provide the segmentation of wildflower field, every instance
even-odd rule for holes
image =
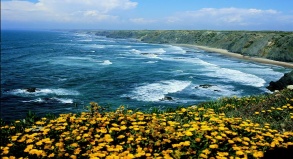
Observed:
[[[165,110],[154,109],[149,111],[140,112],[142,111],[126,109],[123,105],[114,111],[103,111],[102,107],[95,103],[90,103],[89,110],[78,114],[61,114],[57,117],[52,118],[37,118],[24,120],[17,120],[9,124],[1,122],[1,148],[0,153],[3,159],[8,158],[113,158],[185,158],[262,158],[266,151],[280,147],[286,148],[293,145],[293,91],[283,90],[282,92],[266,95],[222,98],[215,101],[202,103],[196,106]]]

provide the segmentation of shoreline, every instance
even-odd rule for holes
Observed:
[[[197,45],[189,44],[170,44],[176,46],[191,48],[194,49],[194,48],[217,53],[231,57],[237,58],[239,59],[251,61],[267,64],[269,64],[281,66],[289,68],[293,68],[293,63],[291,63],[279,61],[263,58],[257,57],[245,56],[237,53],[229,52],[229,51],[224,49],[214,48],[206,46]]]

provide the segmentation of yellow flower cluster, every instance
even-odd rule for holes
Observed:
[[[289,111],[293,111],[293,106],[290,104],[286,104],[288,105],[285,105],[281,107],[271,107],[270,109],[259,111],[261,112],[255,112],[256,115],[261,114],[268,114],[276,112],[278,113],[282,111],[288,110]],[[291,116],[293,115],[291,114],[290,114]]]
[[[195,158],[215,158],[219,159],[232,158],[260,158],[264,156],[264,151],[278,147],[286,147],[293,144],[293,132],[279,132],[270,128],[270,124],[263,127],[258,124],[251,121],[240,118],[229,118],[223,113],[218,114],[212,109],[208,109],[201,107],[192,106],[169,113],[161,113],[163,114],[152,113],[134,112],[121,107],[115,112],[100,113],[98,112],[84,112],[79,115],[75,114],[62,114],[54,120],[49,120],[43,117],[41,121],[37,121],[33,127],[25,129],[23,133],[18,133],[9,137],[10,143],[6,145],[1,145],[0,153],[3,159],[16,157],[17,158],[103,158],[123,158],[127,159],[144,157],[145,158],[186,158],[190,157]],[[11,129],[8,125],[0,129]],[[285,108],[290,110],[290,105]]]

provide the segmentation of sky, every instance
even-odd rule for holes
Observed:
[[[293,0],[198,0],[107,0],[1,0],[1,30],[10,29],[28,29],[32,30],[45,29],[98,29],[121,30],[192,30],[265,30],[293,31]]]

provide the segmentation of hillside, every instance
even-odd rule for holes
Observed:
[[[211,31],[179,30],[157,30],[159,31],[151,30],[127,30],[122,31],[95,31],[94,34],[101,36],[106,36],[112,38],[133,38],[138,39],[144,42],[152,43],[181,44],[190,44],[207,46],[209,47],[225,49],[231,52],[238,53],[246,56],[259,57],[280,61],[289,62],[293,62],[293,32],[268,32],[240,31]]]

